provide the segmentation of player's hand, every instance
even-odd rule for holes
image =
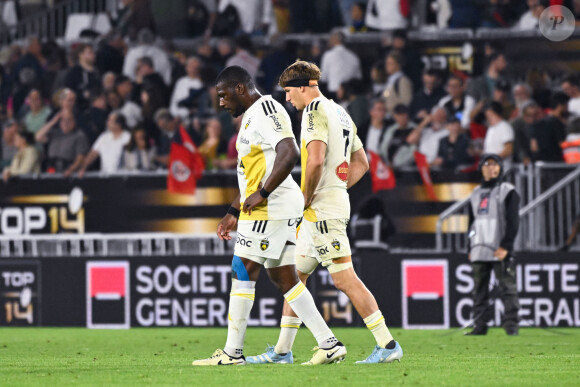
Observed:
[[[231,240],[230,231],[233,230],[237,222],[237,218],[233,215],[228,213],[222,219],[218,225],[217,230],[217,235],[220,240]]]
[[[500,260],[501,261],[502,261],[506,258],[508,251],[505,249],[501,247],[500,247],[494,252],[494,256]]]
[[[250,216],[251,214],[252,209],[261,204],[266,200],[263,196],[260,195],[260,191],[258,190],[245,199],[243,206],[243,212],[248,213]]]

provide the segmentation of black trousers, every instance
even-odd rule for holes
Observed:
[[[515,264],[515,260],[509,256],[504,261],[498,262],[472,262],[474,283],[473,298],[473,307],[472,311],[474,319],[474,327],[486,326],[488,321],[492,319],[492,309],[489,302],[489,284],[492,270],[498,282],[499,297],[504,305],[504,313],[502,323],[503,327],[517,326],[519,321],[518,312],[520,307],[517,293]]]

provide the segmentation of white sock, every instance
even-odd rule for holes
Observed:
[[[249,316],[254,302],[255,294],[255,281],[239,281],[232,278],[232,287],[230,295],[229,311],[228,316],[228,334],[226,344],[224,350],[227,354],[233,357],[238,357],[243,355],[243,345]]]
[[[364,321],[368,328],[374,336],[377,343],[381,348],[385,348],[388,343],[393,340],[393,337],[388,329],[386,325],[385,320],[380,310],[377,311],[366,317]]]
[[[284,296],[286,300],[293,310],[304,323],[314,336],[320,348],[324,348],[325,341],[332,339],[334,335],[325,322],[323,318],[317,309],[311,294],[302,282],[298,282],[294,287],[287,292]]]
[[[296,317],[286,316],[282,316],[280,325],[281,329],[278,341],[274,349],[275,352],[279,354],[285,354],[291,351],[296,336],[299,328],[302,323],[300,319]]]

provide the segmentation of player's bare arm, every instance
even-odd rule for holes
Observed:
[[[322,141],[314,140],[307,144],[308,155],[306,165],[306,171],[303,191],[305,202],[305,209],[309,207],[312,202],[316,188],[320,181],[322,175],[324,162],[326,153],[327,144]]]
[[[292,138],[287,138],[280,141],[276,146],[276,157],[271,175],[264,184],[261,190],[255,192],[244,201],[244,206],[243,211],[251,214],[252,209],[265,201],[266,197],[262,196],[262,190],[265,190],[268,194],[274,191],[287,177],[289,175],[299,159],[299,150],[294,139]]]
[[[364,175],[369,169],[369,165],[367,157],[365,152],[363,148],[360,149],[352,153],[351,156],[348,175],[347,188],[348,189],[357,183]]]
[[[239,214],[240,200],[240,196],[239,192],[235,199],[234,199],[228,212],[222,219],[218,225],[217,230],[217,236],[222,240],[231,240],[232,238],[229,232],[235,228],[238,220]],[[238,217],[233,213],[238,212]]]

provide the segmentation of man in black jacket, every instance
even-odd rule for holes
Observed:
[[[481,159],[479,167],[483,177],[482,185],[476,187],[471,195],[469,210],[469,258],[472,264],[474,281],[473,300],[473,311],[474,329],[467,335],[485,335],[487,331],[487,323],[491,317],[489,299],[489,283],[492,270],[498,282],[500,297],[504,306],[504,312],[502,324],[508,335],[518,335],[518,318],[519,304],[516,285],[515,264],[513,254],[514,242],[519,228],[519,208],[520,198],[514,186],[501,180],[503,170],[502,159],[496,154],[484,154]]]

